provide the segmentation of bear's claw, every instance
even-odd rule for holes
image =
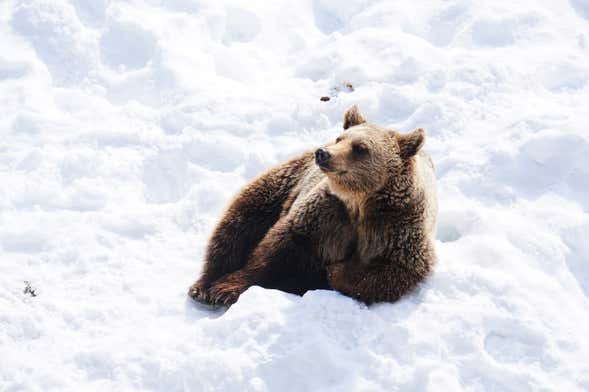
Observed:
[[[209,294],[205,284],[199,281],[195,283],[190,287],[188,291],[188,295],[195,300],[199,302],[205,303],[209,303]]]
[[[233,283],[226,282],[213,285],[209,291],[209,299],[211,304],[228,306],[236,302],[242,292],[245,291],[241,286]]]

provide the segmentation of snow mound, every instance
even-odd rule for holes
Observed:
[[[586,2],[410,2],[354,1],[254,2],[167,0],[156,1],[6,0],[0,4],[0,211],[0,391],[76,390],[379,391],[495,390],[508,391],[546,390],[589,391],[589,245],[589,110],[589,8]],[[284,159],[332,139],[340,132],[342,113],[356,103],[371,121],[405,131],[424,126],[429,134],[426,147],[436,162],[440,203],[437,270],[428,282],[400,302],[367,307],[334,292],[314,291],[300,297],[252,286],[229,311],[201,307],[186,298],[187,287],[197,278],[208,236],[228,200],[245,182]]]

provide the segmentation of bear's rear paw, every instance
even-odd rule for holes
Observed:
[[[209,303],[216,305],[224,305],[228,306],[236,302],[240,295],[248,288],[234,282],[220,282],[213,285],[209,291]]]
[[[209,303],[209,294],[207,285],[203,281],[199,280],[190,287],[188,291],[188,295],[195,300],[199,302],[205,303]]]

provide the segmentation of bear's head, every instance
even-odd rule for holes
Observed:
[[[388,183],[405,183],[411,168],[413,157],[419,152],[425,141],[425,133],[421,128],[407,134],[403,134],[368,123],[359,111],[357,106],[353,106],[344,115],[344,132],[333,142],[315,151],[315,161],[318,166],[327,176],[333,190],[337,193],[367,194],[378,190]]]

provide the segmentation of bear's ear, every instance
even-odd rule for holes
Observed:
[[[423,129],[419,128],[407,134],[398,135],[398,142],[400,150],[400,154],[403,159],[407,159],[417,154],[425,142],[425,132]]]
[[[346,111],[344,115],[343,127],[344,131],[350,127],[364,123],[366,123],[366,119],[361,114],[357,105],[354,105]]]

